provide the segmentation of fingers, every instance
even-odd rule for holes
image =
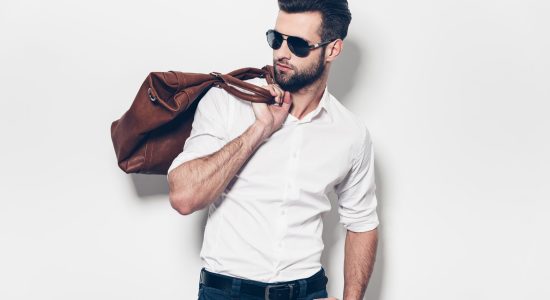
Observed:
[[[286,104],[291,104],[292,102],[292,98],[290,92],[286,91],[284,93],[283,102]]]
[[[282,100],[284,93],[284,92],[278,85],[274,84],[269,84],[271,85],[264,86],[262,87],[270,91],[271,95],[275,97],[275,101],[280,107],[282,104],[283,100]]]
[[[281,106],[287,110],[289,110],[288,109],[292,103],[292,98],[290,92],[286,91],[285,90],[283,100],[281,104],[283,105]]]

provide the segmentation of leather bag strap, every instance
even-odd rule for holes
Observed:
[[[256,85],[245,82],[227,74],[222,74],[217,72],[213,72],[209,74],[215,77],[219,80],[215,85],[225,90],[229,93],[241,99],[252,102],[262,103],[266,103],[270,104],[274,103],[274,98],[269,91]]]

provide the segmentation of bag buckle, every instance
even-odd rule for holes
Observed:
[[[278,285],[267,285],[265,289],[265,300],[270,300],[269,296],[270,294],[270,288],[287,287],[291,288],[290,289],[289,294],[289,300],[292,300],[294,284],[280,284]]]
[[[152,94],[152,89],[149,87],[147,91],[150,101],[154,102],[158,99],[153,95]]]

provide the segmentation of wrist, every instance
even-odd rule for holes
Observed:
[[[258,132],[260,136],[261,141],[259,142],[263,142],[266,139],[271,135],[271,126],[262,122],[258,120],[256,120],[251,127],[253,128],[253,131]]]

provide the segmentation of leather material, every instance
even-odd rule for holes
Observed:
[[[220,88],[241,99],[254,102],[274,104],[274,98],[267,89],[242,81],[258,77],[266,78],[269,83],[273,83],[273,67],[268,65],[261,69],[253,68],[242,68],[226,74],[222,74],[214,72],[209,74],[193,73],[186,73],[177,71],[161,72],[152,72],[146,77],[128,111],[123,114],[121,118],[112,122],[110,130],[113,144],[119,167],[126,173],[159,174],[166,175],[169,167],[174,159],[183,149],[185,140],[189,137],[196,108],[203,95],[213,86]]]
[[[287,299],[291,300],[299,298],[300,286],[300,282],[296,279],[295,281],[281,282],[268,284],[257,282],[253,284],[248,282],[242,281],[240,287],[240,292],[248,295],[252,295],[257,297],[261,297],[265,299]],[[209,272],[202,268],[199,282],[205,286],[222,290],[228,293],[231,293],[233,285],[233,278],[227,276]],[[306,279],[306,294],[308,295],[326,288],[328,280],[323,271],[321,271]]]

